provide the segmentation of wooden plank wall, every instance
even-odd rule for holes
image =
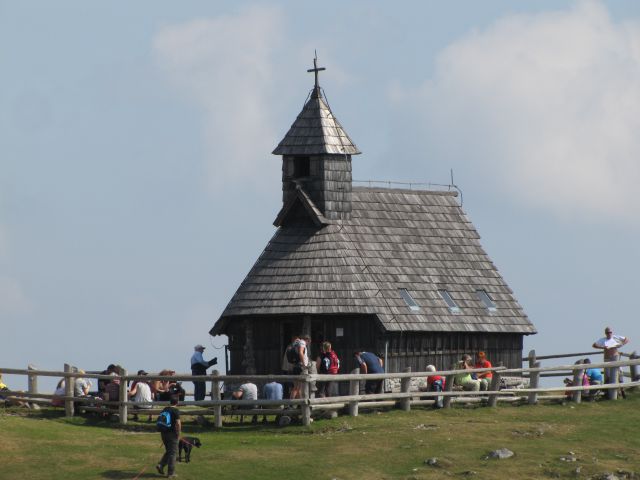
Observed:
[[[389,371],[398,372],[409,366],[414,371],[424,371],[427,364],[434,364],[438,370],[447,370],[460,359],[462,355],[467,354],[474,356],[479,351],[484,351],[493,365],[503,365],[509,368],[519,368],[521,364],[523,341],[523,336],[519,334],[491,333],[448,333],[444,332],[420,333],[411,332],[403,334],[391,334],[387,336],[389,343]]]
[[[387,367],[389,372],[399,372],[408,366],[414,371],[424,371],[427,364],[434,364],[438,370],[445,370],[458,361],[463,354],[475,355],[479,351],[485,351],[493,365],[503,365],[509,368],[517,368],[521,366],[523,339],[521,334],[457,333],[435,332],[383,333],[376,320],[366,316],[320,316],[311,318],[308,323],[312,337],[311,358],[319,356],[321,343],[326,340],[331,342],[341,361],[341,372],[346,373],[357,367],[353,355],[358,348],[383,355],[388,341]],[[281,361],[291,333],[303,333],[304,321],[302,316],[254,318],[252,322],[256,374],[276,374],[281,372]],[[230,374],[244,374],[243,361],[245,337],[241,322],[230,322]],[[337,329],[342,329],[343,336],[337,336]]]

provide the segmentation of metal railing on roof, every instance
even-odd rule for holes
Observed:
[[[395,188],[405,188],[411,190],[435,190],[450,191],[454,190],[457,191],[460,197],[460,207],[463,203],[463,195],[461,190],[457,185],[453,184],[428,183],[420,182],[404,182],[380,180],[352,180],[353,184],[365,185],[369,187]]]

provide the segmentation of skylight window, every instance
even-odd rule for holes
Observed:
[[[440,295],[447,305],[451,313],[458,313],[460,312],[460,308],[455,302],[450,294],[447,290],[438,290],[438,291]]]
[[[480,301],[482,302],[489,312],[495,312],[497,309],[496,305],[489,295],[487,293],[485,290],[476,290],[476,294]]]
[[[413,311],[419,311],[420,307],[415,301],[410,294],[407,289],[402,288],[400,289],[399,290],[401,295],[404,300],[409,308]]]

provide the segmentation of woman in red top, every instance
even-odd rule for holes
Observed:
[[[480,391],[487,391],[490,385],[492,378],[492,372],[488,371],[490,372],[478,373],[476,378],[480,380]],[[491,362],[486,359],[485,352],[481,351],[477,353],[476,359],[475,368],[491,368],[492,366]]]

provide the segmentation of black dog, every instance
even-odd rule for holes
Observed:
[[[182,452],[184,449],[184,461],[189,464],[192,447],[201,448],[201,443],[199,439],[195,437],[180,437],[178,448],[179,448],[178,457],[178,461],[182,463]]]

